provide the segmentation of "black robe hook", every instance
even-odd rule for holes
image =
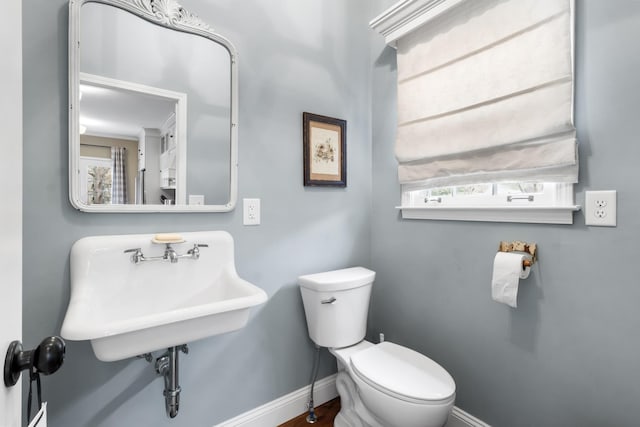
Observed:
[[[36,373],[41,373],[45,375],[49,375],[55,372],[60,368],[64,361],[66,347],[63,338],[56,336],[51,336],[44,339],[39,346],[32,350],[24,351],[21,341],[14,341],[10,344],[6,354],[4,369],[4,383],[6,387],[11,387],[16,384],[23,370],[31,369],[32,365]]]

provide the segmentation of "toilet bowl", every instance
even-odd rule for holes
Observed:
[[[342,349],[329,349],[335,355],[339,363],[339,372],[346,372],[349,378],[342,378],[338,381],[353,382],[356,392],[346,398],[340,393],[343,406],[348,406],[351,400],[354,411],[358,406],[357,400],[361,400],[362,404],[373,416],[367,424],[373,426],[434,427],[440,427],[444,425],[455,400],[455,384],[448,372],[435,362],[423,355],[407,348],[387,341],[376,345],[366,341],[362,341],[354,346]],[[336,423],[336,427],[357,425],[353,421],[342,424]],[[353,387],[345,387],[345,392],[353,391]],[[354,417],[352,413],[347,419]]]
[[[336,384],[341,400],[341,409],[334,422],[335,427],[441,427],[445,424],[455,400],[455,382],[446,370],[429,358],[415,351],[389,341],[376,344],[364,340],[370,294],[375,275],[373,271],[358,267],[298,277],[299,281],[310,338],[319,346],[327,347],[336,358],[338,366]]]

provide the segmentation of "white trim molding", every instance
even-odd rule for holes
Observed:
[[[402,0],[391,7],[369,22],[369,26],[376,31],[385,37],[385,43],[395,48],[395,41],[409,33],[423,24],[448,11],[459,4],[467,0]]]
[[[279,425],[302,414],[307,410],[307,406],[310,390],[310,384],[295,391],[231,419],[216,425],[213,427],[270,427]],[[316,381],[314,389],[314,403],[316,407],[337,397],[338,393],[335,385],[336,373],[320,380]]]
[[[454,407],[445,426],[443,427],[491,427],[490,425],[471,415],[457,407]]]
[[[2,3],[4,22],[0,30],[0,52],[2,52],[3,65],[0,69],[0,123],[3,133],[0,145],[3,155],[3,171],[8,180],[3,191],[3,207],[0,213],[0,232],[3,236],[0,260],[0,275],[2,282],[2,299],[0,305],[0,354],[4,355],[13,340],[22,340],[22,291],[23,245],[22,240],[23,218],[23,94],[23,34],[22,0],[9,0]],[[22,409],[22,380],[12,387],[0,386],[0,426],[21,426]]]
[[[212,427],[270,427],[279,425],[305,413],[310,391],[310,384],[291,393],[214,426]],[[314,390],[314,402],[316,406],[320,405],[339,396],[335,384],[337,373],[316,382]],[[458,408],[454,406],[445,427],[492,427],[487,424]]]
[[[581,207],[577,205],[570,206],[533,206],[511,207],[494,206],[488,207],[457,206],[443,207],[436,206],[428,207],[400,206],[396,208],[402,210],[402,219],[409,219],[451,220],[466,221],[505,222],[555,224],[573,224],[573,212],[579,211]]]

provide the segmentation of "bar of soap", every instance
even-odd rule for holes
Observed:
[[[185,241],[181,235],[177,233],[159,233],[154,236],[152,240],[153,243],[161,244],[176,243],[181,243]]]

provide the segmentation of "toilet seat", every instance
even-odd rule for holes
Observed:
[[[455,398],[455,382],[448,372],[438,364],[424,355],[402,346],[389,342],[384,342],[356,353],[350,359],[351,371],[364,382],[383,393],[408,402],[420,404],[439,404]]]

